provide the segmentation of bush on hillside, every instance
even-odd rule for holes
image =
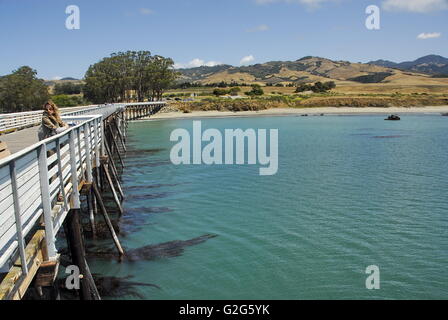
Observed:
[[[56,95],[52,96],[52,99],[57,106],[62,107],[68,107],[81,106],[87,104],[83,97],[74,95],[70,96],[71,95]]]

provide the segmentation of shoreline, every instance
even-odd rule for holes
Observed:
[[[242,111],[238,112],[226,111],[193,111],[189,113],[176,112],[158,113],[150,117],[144,118],[136,121],[176,120],[199,118],[217,118],[240,117],[282,116],[320,115],[379,115],[402,114],[437,114],[448,113],[448,106],[430,106],[426,107],[401,107],[379,108],[370,107],[364,108],[339,107],[297,108],[281,108],[253,111]]]

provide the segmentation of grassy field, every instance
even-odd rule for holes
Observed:
[[[435,82],[431,82],[432,78],[428,78],[427,83],[417,84],[419,85],[411,84],[381,83],[377,84],[359,84],[349,81],[335,81],[337,85],[336,89],[332,90],[336,93],[347,94],[390,94],[399,93],[408,94],[417,93],[440,94],[448,94],[448,79],[439,79]],[[199,94],[203,93],[212,96],[213,88],[204,88],[199,88],[180,89],[170,90],[166,94],[176,94],[183,93],[189,95],[193,93]],[[286,95],[290,95],[294,93],[296,87],[262,87],[266,94],[278,93]],[[251,87],[241,87],[243,93],[251,90]]]
[[[203,87],[169,90],[163,96],[174,102],[175,98],[183,100],[190,97],[192,93],[197,94],[192,102],[175,102],[184,110],[234,110],[238,111],[249,110],[260,110],[272,108],[344,107],[381,107],[430,106],[448,105],[448,78],[433,78],[426,76],[409,76],[402,74],[388,83],[363,84],[350,81],[335,81],[337,87],[330,92],[322,94],[294,94],[296,87],[287,87],[265,86],[263,88],[265,94],[261,97],[236,101],[230,99],[218,98],[213,95],[214,87]],[[246,97],[244,93],[251,90],[251,86],[241,87],[240,95]],[[62,101],[58,101],[59,106],[67,105]],[[81,102],[77,104],[87,104]]]
[[[232,100],[227,98],[213,96],[213,88],[195,88],[172,90],[166,93],[166,97],[183,99],[189,97],[193,93],[197,94],[193,101],[181,102],[176,102],[175,106],[185,112],[204,110],[231,111],[239,111],[262,110],[273,108],[301,108],[324,107],[353,107],[357,108],[370,107],[386,108],[391,107],[415,107],[448,105],[448,85],[435,84],[417,85],[375,84],[355,84],[351,82],[340,82],[335,90],[325,93],[318,93],[296,94],[294,87],[263,87],[265,94],[257,98]],[[241,95],[244,96],[244,92],[250,91],[251,87],[241,87]]]

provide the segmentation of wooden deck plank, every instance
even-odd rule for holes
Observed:
[[[0,300],[18,300],[22,299],[25,293],[43,261],[43,251],[42,247],[45,234],[45,230],[38,230],[25,248],[29,272],[25,277],[22,272],[21,263],[19,258],[3,280],[0,285]]]

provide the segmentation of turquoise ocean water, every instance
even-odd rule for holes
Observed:
[[[383,121],[384,116],[365,116],[285,117],[265,117],[214,119],[202,119],[203,129],[264,128],[279,129],[279,170],[275,176],[259,176],[259,166],[173,166],[168,157],[174,143],[169,141],[170,132],[177,128],[191,129],[193,120],[173,120],[132,123],[129,128],[128,155],[123,176],[123,185],[126,195],[124,205],[126,212],[119,225],[124,233],[121,240],[126,249],[130,250],[152,245],[150,253],[143,258],[121,263],[109,260],[90,259],[92,272],[117,277],[132,276],[131,281],[155,284],[160,287],[135,286],[140,298],[155,299],[448,299],[448,118],[434,115],[404,116],[400,122]],[[380,268],[381,290],[366,290],[366,267],[375,264]],[[137,298],[130,295],[119,298]]]

